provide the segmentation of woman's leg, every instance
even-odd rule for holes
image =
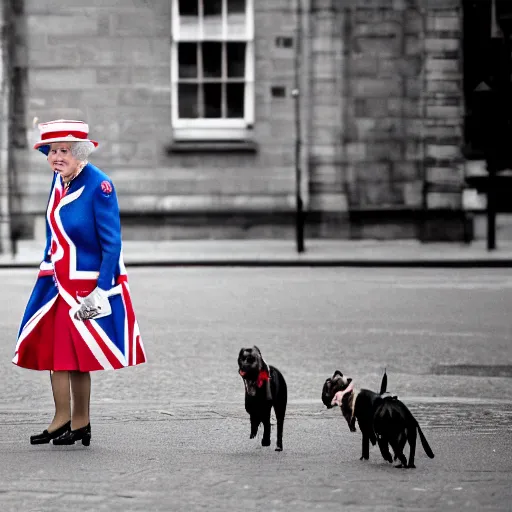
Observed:
[[[50,376],[55,407],[55,414],[53,420],[48,428],[48,432],[52,432],[71,420],[70,393],[70,377],[68,371],[51,371]]]
[[[91,385],[91,378],[89,372],[71,371],[70,375],[72,402],[73,408],[72,406],[71,427],[73,431],[86,426],[90,422],[89,411]]]

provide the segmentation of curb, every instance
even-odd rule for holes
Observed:
[[[376,259],[372,260],[309,259],[305,260],[275,259],[263,259],[259,260],[233,259],[189,260],[159,260],[155,261],[145,260],[138,260],[130,261],[125,258],[125,264],[128,268],[143,267],[279,267],[283,268],[306,267],[318,267],[377,268],[512,268],[512,259],[492,259],[448,260],[425,260],[421,259],[397,260]],[[39,269],[39,263],[5,263],[0,263],[0,269]]]

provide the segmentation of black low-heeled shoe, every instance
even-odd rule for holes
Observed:
[[[65,434],[70,431],[71,422],[69,421],[57,429],[49,433],[48,430],[44,430],[41,434],[34,435],[30,437],[30,444],[34,445],[43,444],[48,444],[51,440],[59,437]]]
[[[91,427],[90,423],[84,427],[74,430],[70,430],[64,433],[59,437],[53,439],[53,445],[73,445],[76,441],[81,441],[84,446],[89,446],[91,438]]]

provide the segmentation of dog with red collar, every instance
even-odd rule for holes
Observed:
[[[283,451],[283,430],[287,401],[287,385],[282,373],[275,367],[267,364],[264,360],[258,347],[254,346],[250,348],[242,348],[239,353],[238,360],[239,374],[243,380],[245,388],[245,408],[250,417],[251,430],[250,439],[256,437],[259,425],[263,423],[263,431],[262,446],[270,446],[271,442],[271,410],[273,406],[277,424],[277,432],[276,451]]]

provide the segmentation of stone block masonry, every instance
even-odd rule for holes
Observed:
[[[13,23],[13,13],[8,2],[1,2],[0,7],[0,216],[1,220],[0,231],[0,253],[11,253],[11,246],[12,214],[10,193],[11,189],[11,157],[12,151],[9,121],[11,117],[12,97],[12,63],[10,56],[12,45]]]
[[[314,184],[313,193],[326,193],[330,188],[347,194],[346,207],[353,212],[380,211],[384,217],[387,210],[434,208],[460,208],[462,194],[454,194],[453,182],[462,184],[460,172],[462,137],[461,123],[462,119],[461,31],[462,15],[460,2],[440,2],[369,0],[362,2],[330,3],[330,10],[320,0],[311,2],[313,9],[311,38],[313,66],[327,51],[331,52],[331,66],[321,64],[322,73],[312,75],[313,115],[311,176]],[[340,130],[333,129],[331,143],[314,116],[318,108],[329,109],[328,120],[338,117]],[[320,164],[316,163],[320,154],[324,154]],[[429,171],[442,168],[444,173]],[[314,51],[322,48],[321,57]]]

